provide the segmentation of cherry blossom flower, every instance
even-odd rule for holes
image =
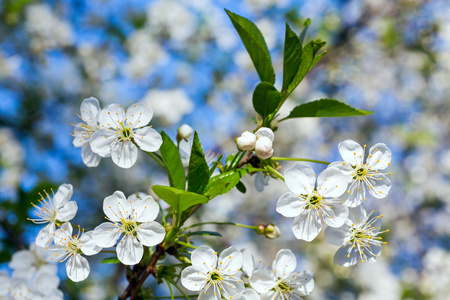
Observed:
[[[302,299],[301,296],[310,294],[314,287],[314,282],[312,274],[310,271],[294,272],[297,266],[297,261],[295,256],[290,249],[283,249],[278,252],[271,269],[261,269],[257,270],[251,275],[250,280],[251,287],[261,294],[261,299],[273,299],[277,300],[290,299]]]
[[[143,103],[132,104],[125,112],[121,105],[115,104],[109,105],[102,110],[99,115],[99,122],[102,128],[95,132],[91,138],[91,147],[94,152],[103,157],[110,155],[114,163],[120,167],[125,168],[129,168],[134,165],[137,159],[138,151],[138,146],[142,151],[153,152],[158,150],[162,143],[162,137],[157,131],[150,127],[144,127],[151,121],[154,112]]]
[[[274,136],[273,131],[269,128],[265,127],[261,127],[255,134],[245,131],[240,137],[236,139],[236,144],[239,150],[250,151],[255,150],[256,155],[261,159],[267,159],[273,156],[273,152],[272,145],[273,147]]]
[[[234,296],[244,291],[244,282],[236,275],[241,269],[243,262],[243,254],[233,247],[226,248],[217,259],[217,253],[211,248],[207,246],[200,246],[192,252],[191,259],[192,265],[184,269],[181,274],[181,282],[185,288],[191,291],[199,291],[199,300],[221,300],[223,295],[226,299],[234,298]]]
[[[14,253],[10,262],[9,266],[13,271],[13,277],[17,277],[30,279],[37,272],[42,269],[46,270],[50,273],[56,274],[57,268],[55,264],[48,264],[51,262],[51,258],[54,254],[52,251],[46,248],[38,246],[33,242],[29,250],[20,250]]]
[[[98,245],[105,248],[114,246],[117,242],[117,247],[116,249],[118,258],[124,265],[133,265],[139,263],[142,258],[144,250],[143,246],[151,247],[156,245],[163,241],[166,233],[164,227],[160,224],[154,221],[159,213],[159,206],[150,195],[140,199],[134,194],[127,199],[122,191],[116,191],[113,195],[106,197],[103,204],[103,210],[107,219],[111,222],[105,222],[96,227],[93,234],[95,240]],[[123,236],[119,243],[116,241]]]
[[[80,110],[82,112],[78,115],[83,122],[74,124],[75,128],[73,134],[74,138],[73,143],[74,147],[82,147],[82,159],[85,165],[89,167],[96,167],[100,162],[101,156],[97,154],[92,151],[90,143],[92,135],[98,130],[100,129],[100,125],[98,121],[100,112],[101,111],[99,103],[97,99],[92,97],[83,100]]]
[[[193,128],[186,124],[183,124],[178,128],[177,139],[178,140],[184,139],[186,141],[191,137],[194,131]]]
[[[336,253],[334,257],[334,263],[346,267],[354,265],[359,261],[364,262],[375,262],[381,253],[381,244],[385,244],[379,234],[389,231],[380,231],[382,224],[381,215],[376,211],[372,210],[369,214],[362,203],[359,207],[350,208],[349,217],[344,225],[338,228],[326,228],[325,233],[325,239],[330,243],[338,246],[342,246]]]
[[[77,235],[72,236],[72,226],[69,222],[65,222],[55,233],[54,243],[60,247],[55,247],[56,255],[61,263],[67,260],[66,267],[66,271],[68,276],[72,281],[77,282],[84,280],[88,277],[90,270],[89,264],[86,258],[84,258],[81,254],[90,256],[98,253],[103,249],[97,245],[93,239],[93,231],[82,233],[79,231]]]
[[[357,207],[364,200],[366,200],[366,189],[368,189],[369,193],[376,198],[383,198],[387,196],[391,188],[391,182],[388,177],[391,173],[383,173],[378,170],[383,170],[389,166],[391,161],[391,151],[384,143],[377,143],[369,149],[369,153],[365,163],[364,163],[366,144],[364,148],[354,141],[348,139],[339,144],[339,151],[344,161],[333,162],[328,166],[337,168],[344,172],[349,182],[347,191],[341,198],[348,207]]]
[[[341,196],[347,188],[347,180],[345,175],[337,168],[327,168],[317,177],[317,187],[315,187],[316,176],[313,170],[306,165],[298,163],[291,168],[285,171],[285,181],[288,187],[292,191],[282,195],[278,201],[276,211],[286,217],[295,217],[292,228],[294,235],[299,239],[311,241],[318,235],[322,228],[322,219],[328,226],[335,227],[339,227],[343,225],[348,215],[348,208],[344,205],[342,201],[335,198]]]
[[[232,297],[233,300],[259,300],[261,299],[259,295],[255,290],[248,288],[247,288],[242,292]]]
[[[46,191],[46,199],[41,195],[39,202],[42,206],[40,207],[34,204],[32,205],[36,208],[35,212],[38,218],[34,219],[27,218],[37,224],[41,224],[50,223],[41,229],[36,238],[36,243],[38,246],[45,247],[49,245],[53,240],[57,223],[60,222],[69,221],[75,217],[78,207],[75,201],[69,201],[73,193],[73,188],[71,184],[64,184],[59,187],[57,192],[53,195],[53,199]]]

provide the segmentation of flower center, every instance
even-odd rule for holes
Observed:
[[[138,225],[135,220],[129,219],[123,219],[121,220],[122,224],[122,230],[124,234],[130,234],[134,236],[136,235],[136,229]]]
[[[319,207],[321,203],[323,198],[317,191],[312,191],[314,192],[306,196],[306,200],[307,206],[306,204],[306,209],[315,208]]]
[[[134,129],[128,126],[123,124],[123,122],[120,122],[120,124],[122,127],[119,131],[119,136],[122,141],[126,141],[126,140],[130,141],[133,139]]]
[[[68,240],[67,247],[67,252],[68,252],[74,255],[81,252],[80,247],[80,241],[77,236],[76,234],[69,242]]]
[[[220,272],[216,270],[217,271],[213,271],[209,273],[209,278],[212,283],[216,283],[224,281],[223,280],[223,278]]]
[[[284,280],[280,279],[277,281],[277,285],[276,285],[273,290],[279,294],[281,295],[286,294],[290,294],[293,289],[292,287],[287,284]]]

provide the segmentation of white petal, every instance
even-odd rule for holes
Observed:
[[[294,193],[299,194],[297,195],[304,194],[310,194],[314,188],[315,180],[315,174],[313,170],[308,166],[304,164],[296,163],[293,167],[286,170],[284,174],[286,183],[289,189]]]
[[[364,157],[364,150],[359,144],[352,140],[347,139],[339,144],[338,148],[341,155],[341,156],[345,162],[349,163],[352,165],[360,165],[363,163]]]
[[[135,144],[130,141],[123,141],[117,143],[112,147],[111,152],[111,157],[114,163],[118,166],[124,168],[129,168],[133,166],[137,160],[138,150]]]
[[[99,116],[99,120],[98,120],[101,127],[110,128],[116,129],[121,127],[120,123],[124,121],[125,117],[125,112],[122,106],[117,104],[111,104],[107,106],[100,112]]]
[[[134,216],[135,221],[140,222],[144,222],[151,221],[155,220],[159,212],[159,206],[153,198],[152,196],[146,196],[145,198],[132,201],[132,205]],[[130,200],[132,196],[131,196],[127,198]]]
[[[379,170],[384,169],[388,167],[391,161],[391,155],[392,157],[391,150],[383,143],[378,143],[376,144],[370,148],[369,152],[369,156],[367,160],[367,165],[372,168],[371,169],[375,170]]]
[[[40,230],[36,238],[36,245],[43,247],[45,247],[51,244],[53,240],[53,235],[55,232],[55,225],[54,223],[50,223],[48,224]]]
[[[113,223],[109,222],[105,222],[99,225],[94,229],[93,236],[95,243],[100,247],[106,248],[114,246],[119,238],[121,234],[119,227]]]
[[[30,269],[33,265],[35,262],[35,257],[31,250],[22,250],[15,252],[12,256],[11,260],[8,264],[10,268],[14,270],[17,269]]]
[[[222,291],[225,296],[227,295],[232,297],[237,294],[241,293],[245,289],[244,282],[240,278],[230,277],[225,277],[223,281],[223,289]]]
[[[284,194],[283,194],[277,202],[277,204],[276,211],[286,217],[295,217],[297,216],[304,211],[303,207],[305,206],[305,202],[303,198],[302,198],[298,196],[300,195],[289,192]]]
[[[100,107],[99,103],[97,99],[93,97],[91,97],[83,100],[80,110],[81,112],[81,116],[83,121],[90,126],[96,126],[97,124],[98,117],[100,112]]]
[[[338,228],[328,227],[324,230],[324,235],[327,242],[334,245],[338,246],[342,246],[346,244],[349,239],[351,235],[350,228],[346,225],[344,225]]]
[[[66,204],[71,199],[73,192],[73,186],[70,184],[62,184],[58,189],[53,198],[53,201],[56,208],[60,208]]]
[[[332,227],[340,227],[344,224],[348,217],[349,213],[347,206],[343,205],[340,201],[333,201],[331,200],[322,206],[320,210],[321,212],[322,218],[325,224]]]
[[[241,249],[241,253],[243,254],[243,264],[242,269],[243,273],[247,276],[251,276],[253,272],[256,268],[255,267],[255,261],[253,256],[249,249]]]
[[[269,128],[265,127],[261,127],[255,134],[258,138],[265,137],[269,138],[273,143],[274,140],[274,135],[273,131]]]
[[[90,145],[89,144],[85,144],[82,146],[82,150],[81,152],[83,163],[88,167],[97,167],[99,164],[101,160],[101,156],[93,152]]]
[[[273,155],[272,142],[269,138],[265,137],[262,137],[258,138],[255,144],[255,152],[258,157],[262,159],[267,159],[271,157]]]
[[[73,146],[76,147],[81,147],[88,144],[90,140],[91,135],[94,131],[90,132],[90,130],[85,127],[81,127],[86,125],[85,124],[79,123],[74,126],[73,134],[72,134],[74,138],[73,141]]]
[[[371,173],[370,176],[367,176],[368,186],[369,193],[373,196],[377,198],[385,198],[388,194],[392,186],[392,184],[390,180],[387,175],[382,173],[374,174]]]
[[[91,150],[102,157],[105,157],[110,155],[112,146],[117,138],[117,132],[111,129],[103,128],[94,133],[91,138],[90,142]]]
[[[314,283],[313,274],[309,271],[304,271],[297,274],[294,280],[291,281],[290,284],[297,292],[297,294],[303,295],[307,295],[311,293],[314,288]]]
[[[265,293],[260,295],[261,299],[262,300],[283,300],[283,298],[275,291],[271,290]],[[296,298],[295,300],[297,300]]]
[[[193,251],[191,257],[191,261],[193,266],[201,270],[205,273],[206,273],[217,266],[217,255],[213,249],[207,246],[202,245]]]
[[[203,280],[207,278],[206,274],[202,273],[201,270],[198,269],[192,266],[190,266],[181,271],[181,282],[185,288],[191,291],[200,291],[204,286],[206,282],[207,281]]]
[[[343,161],[336,161],[338,162],[333,162],[329,164],[327,168],[336,168],[343,172],[347,178],[349,182],[353,180],[353,175],[354,170],[349,163],[347,163]]]
[[[150,121],[152,119],[153,113],[152,109],[147,107],[144,103],[136,103],[129,106],[126,112],[125,119],[126,117],[127,124],[134,128],[139,128],[147,125]]]
[[[137,237],[142,244],[148,247],[150,247],[158,244],[162,242],[164,239],[166,233],[164,227],[160,224],[156,222],[152,221],[147,221],[149,222],[143,223],[136,229]]]
[[[97,245],[96,242],[93,237],[93,231],[89,231],[82,234],[80,238],[81,246],[80,248],[82,252],[86,255],[94,255],[98,253],[103,249]]]
[[[262,192],[264,189],[264,187],[269,185],[269,182],[270,176],[265,176],[264,173],[260,172],[256,172],[258,173],[255,176],[255,187],[258,192]]]
[[[321,172],[317,179],[317,189],[319,193],[323,196],[328,197],[338,197],[342,195],[347,189],[348,183],[348,179],[343,172],[336,168],[328,168]]]
[[[222,298],[220,294],[219,289],[217,285],[210,285],[207,289],[200,292],[198,297],[197,300],[219,300]]]
[[[162,144],[162,138],[160,134],[154,129],[150,127],[145,127],[136,130],[133,136],[134,140],[141,150],[149,152],[153,152],[158,151],[160,147]]]
[[[355,207],[359,205],[366,199],[365,197],[365,193],[366,191],[364,182],[360,180],[354,180],[348,187],[346,192],[341,196],[339,198],[344,201],[344,205],[348,206],[349,207]],[[347,192],[350,191],[350,193]]]
[[[263,294],[261,293],[266,293],[270,290],[276,286],[276,282],[278,279],[276,275],[274,274],[272,270],[266,269],[259,269],[254,272],[250,278],[250,281],[251,287],[255,289],[258,293]]]
[[[77,208],[77,203],[74,201],[70,201],[67,203],[57,211],[56,218],[57,220],[62,221],[68,221],[72,220],[75,216],[77,212],[78,206]]]
[[[66,266],[67,275],[72,281],[77,282],[84,280],[88,277],[90,270],[89,264],[86,258],[85,258],[78,254],[76,254],[68,259]]]
[[[229,275],[235,274],[238,270],[242,268],[243,260],[243,256],[241,252],[239,251],[234,247],[229,247],[222,252],[219,257],[219,262],[218,267],[223,270],[224,274]]]
[[[278,252],[274,261],[272,265],[272,270],[277,272],[274,273],[279,277],[283,278],[292,273],[295,269],[297,265],[296,257],[295,256],[290,249],[283,249],[279,251]]]
[[[245,295],[245,300],[260,300],[260,297],[257,292],[249,288],[247,288],[241,293],[244,297]]]
[[[108,219],[114,222],[118,222],[122,219],[127,219],[132,212],[131,204],[129,200],[128,201],[122,191],[115,191],[114,194],[109,196],[104,199],[103,206],[103,210]]]
[[[116,249],[118,258],[123,264],[128,265],[134,265],[140,262],[142,258],[144,250],[143,251],[143,246],[136,238],[131,235],[127,234],[122,239],[117,245]]]
[[[297,239],[301,239],[307,241],[311,241],[320,233],[322,226],[321,219],[316,210],[314,209],[309,209],[311,210],[305,211],[294,219],[292,227],[292,230]]]
[[[359,256],[358,256],[356,248],[352,248],[352,244],[348,244],[347,246],[344,246],[338,249],[339,250],[335,253],[334,260],[333,260],[335,264],[347,267],[354,265],[358,262]]]
[[[242,133],[241,136],[236,139],[236,144],[239,150],[250,151],[254,149],[256,141],[256,135],[253,134],[253,133],[246,131]]]

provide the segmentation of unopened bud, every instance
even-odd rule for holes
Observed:
[[[248,150],[249,151],[254,149],[256,140],[256,136],[254,134],[247,131],[246,131],[242,133],[242,135],[238,138],[236,140],[236,144],[238,148],[238,149],[246,151]]]
[[[257,230],[256,228],[256,231],[257,233],[263,235],[267,238],[272,239],[278,238],[281,234],[280,230],[279,229],[276,225],[272,224],[267,224],[269,225],[259,225]]]
[[[186,124],[182,124],[178,129],[177,140],[180,141],[183,139],[187,141],[191,136],[193,132],[193,128]]]
[[[267,159],[273,156],[272,141],[267,137],[262,136],[258,138],[255,144],[255,152],[257,156],[261,159]]]

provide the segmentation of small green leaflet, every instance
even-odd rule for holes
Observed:
[[[188,191],[195,193],[202,194],[209,181],[209,168],[206,161],[203,150],[200,143],[197,132],[195,132],[194,135],[192,147],[189,164],[188,171]]]
[[[223,236],[219,233],[214,231],[196,231],[194,232],[188,232],[184,235],[189,236],[197,235],[208,236],[216,236],[221,237]]]
[[[273,68],[269,51],[264,38],[260,31],[254,23],[247,19],[225,9],[225,10],[233,24],[250,56],[258,74],[261,80],[273,84],[275,83],[275,73]]]
[[[280,94],[276,88],[271,84],[267,82],[260,82],[255,89],[253,95],[253,105],[256,111],[264,118],[265,118],[270,114],[275,111],[280,101]]]
[[[301,61],[302,47],[299,39],[294,31],[293,32],[288,23],[286,23],[286,28],[284,50],[283,77],[283,84],[282,91],[286,90],[296,74]]]
[[[318,100],[299,105],[293,109],[289,115],[285,119],[297,118],[306,117],[342,117],[353,116],[368,115],[374,113],[371,111],[367,111],[354,108],[342,102],[338,101],[334,99],[321,99]]]
[[[304,27],[299,37],[300,42],[303,43],[304,43],[304,40],[308,29],[311,23],[311,20],[308,18],[304,23]]]
[[[289,84],[288,89],[287,91],[288,95],[294,91],[294,90],[303,79],[309,70],[312,62],[314,53],[313,52],[313,46],[312,42],[310,42],[304,47],[303,48],[301,55],[301,61],[297,71],[293,79]]]
[[[101,263],[108,264],[112,264],[121,263],[117,257],[108,257],[110,258],[106,258],[101,261]]]
[[[242,177],[248,172],[247,169],[235,169],[237,170],[232,170],[218,175],[211,178],[209,183],[205,191],[204,195],[210,199],[215,197],[226,193],[236,186],[239,182]]]
[[[183,166],[181,160],[178,149],[168,136],[163,130],[161,134],[163,142],[160,148],[160,152],[164,162],[167,166],[170,177],[170,181],[171,185],[179,189],[185,189],[185,171]]]
[[[200,204],[204,204],[208,202],[208,200],[205,196],[190,192],[189,192],[171,187],[156,185],[155,184],[152,188],[156,195],[176,210],[178,214],[184,211],[188,208],[195,205]]]

